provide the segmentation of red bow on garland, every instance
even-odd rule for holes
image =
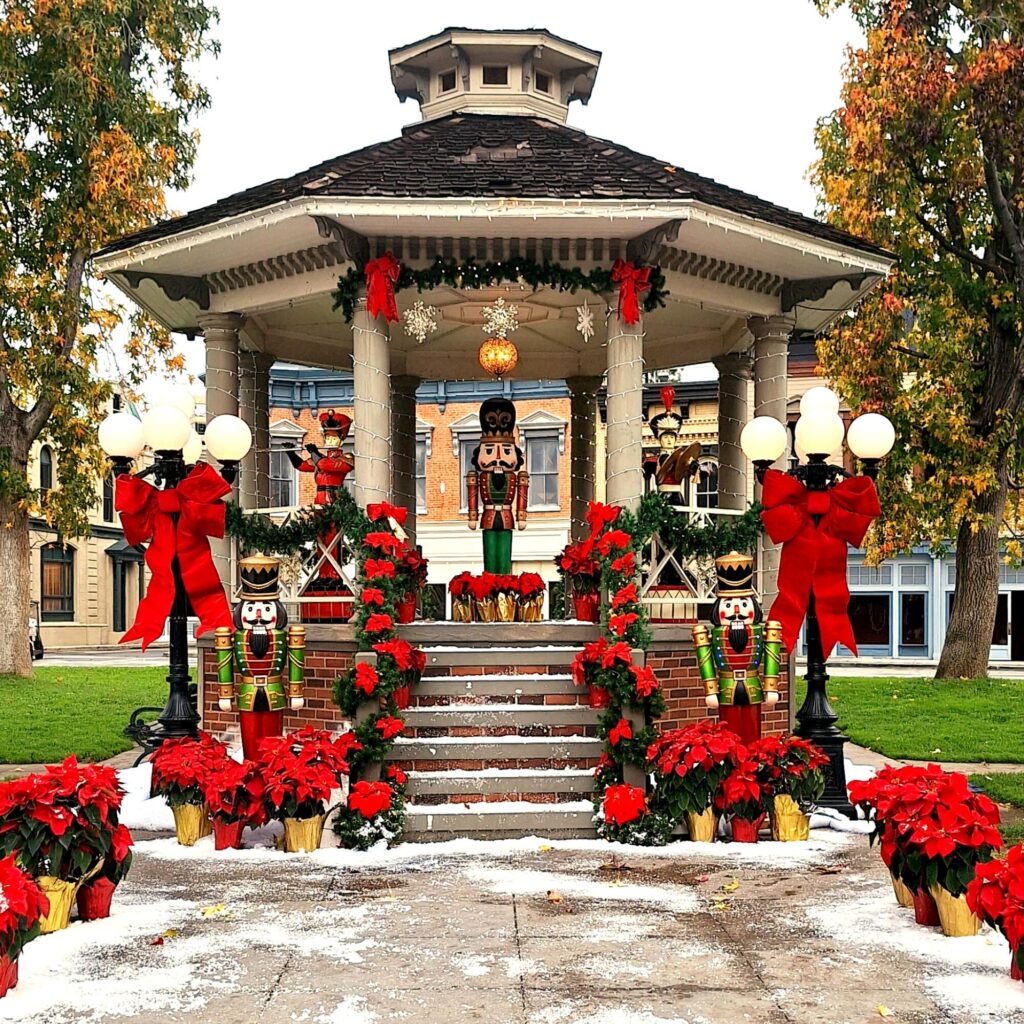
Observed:
[[[650,289],[649,277],[652,269],[648,266],[638,268],[631,262],[617,259],[613,265],[611,276],[612,281],[619,284],[618,313],[628,325],[636,324],[640,320],[639,296]]]
[[[144,557],[151,572],[151,580],[131,628],[122,638],[122,643],[141,637],[143,650],[161,634],[174,600],[173,558],[177,555],[184,585],[194,612],[200,619],[197,635],[220,626],[231,626],[231,614],[210,550],[208,537],[224,537],[225,507],[220,499],[232,489],[210,465],[200,462],[177,487],[160,491],[144,480],[126,474],[117,477],[116,502],[127,542],[133,545],[151,541]],[[172,517],[173,512],[179,515],[176,529]]]
[[[400,274],[401,266],[390,250],[379,258],[367,262],[364,268],[367,290],[367,309],[372,317],[383,315],[386,321],[399,321],[395,297],[395,285]]]
[[[810,491],[798,480],[777,470],[768,470],[763,484],[761,517],[766,531],[773,542],[782,544],[778,581],[778,595],[768,616],[781,622],[787,650],[793,650],[813,590],[824,655],[828,657],[836,643],[841,643],[856,654],[856,647],[848,612],[849,597],[846,568],[847,544],[860,546],[870,523],[881,511],[874,484],[869,478],[860,476],[845,479],[827,492]],[[812,518],[815,514],[822,517],[816,527]]]

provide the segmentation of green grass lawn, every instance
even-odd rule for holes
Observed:
[[[938,680],[927,678],[833,678],[827,690],[844,732],[855,742],[892,758],[969,762],[974,761],[1024,763],[1024,732],[1021,728],[1020,708],[1024,699],[1024,679]],[[798,688],[801,702],[805,687],[801,679]]]
[[[16,764],[58,761],[73,753],[86,760],[101,760],[130,748],[132,743],[121,733],[132,711],[140,705],[162,706],[167,696],[166,667],[125,668],[42,667],[36,668],[31,679],[0,675],[0,763]]]

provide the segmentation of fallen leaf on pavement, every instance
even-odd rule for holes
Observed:
[[[703,874],[698,876],[696,880],[697,882],[702,883],[709,881],[709,877],[707,874]]]
[[[734,892],[739,888],[740,884],[739,879],[733,878],[730,882],[722,884],[721,891],[729,893]]]
[[[227,908],[225,904],[219,903],[202,908],[201,912],[203,917],[210,918],[225,912]]]
[[[179,933],[177,929],[168,929],[162,933],[162,937],[166,939],[172,939],[177,938]]]
[[[561,896],[556,890],[549,890],[547,893],[547,901],[553,904],[559,904],[563,901]]]
[[[894,1012],[885,1005],[879,1005],[877,1009],[879,1016],[886,1017],[891,1016]]]
[[[546,843],[541,843],[538,848],[540,852],[544,853],[549,852],[552,848],[550,844]]]
[[[155,946],[160,946],[164,944],[164,938],[161,936],[159,936],[150,941],[150,945]]]

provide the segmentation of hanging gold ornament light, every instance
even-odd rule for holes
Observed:
[[[518,351],[514,343],[510,339],[499,337],[494,337],[484,341],[479,350],[478,357],[481,367],[487,372],[499,378],[509,373],[516,365],[518,361]]]

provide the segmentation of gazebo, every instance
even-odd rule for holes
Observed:
[[[719,506],[726,511],[746,508],[751,491],[738,433],[752,414],[786,419],[787,344],[792,332],[819,333],[886,275],[892,261],[883,250],[823,223],[566,125],[570,104],[590,101],[601,54],[543,30],[486,31],[452,28],[389,52],[391,74],[398,99],[417,103],[421,115],[397,138],[331,159],[287,178],[270,181],[119,240],[97,255],[96,267],[167,328],[205,339],[207,417],[237,412],[253,427],[254,450],[242,467],[239,494],[243,508],[269,505],[268,371],[274,362],[353,370],[355,495],[360,504],[384,500],[409,508],[408,531],[415,536],[415,390],[419,380],[487,378],[478,361],[484,307],[502,297],[518,306],[516,377],[565,380],[571,392],[571,509],[574,534],[580,532],[596,480],[595,393],[606,384],[606,501],[633,507],[643,494],[642,448],[644,372],[712,361],[719,373]],[[422,300],[437,308],[437,328],[421,340],[368,309],[363,267],[388,253],[415,272],[446,268],[428,294],[409,287],[396,293],[400,312]],[[616,288],[570,291],[561,285],[613,267],[617,260],[648,269],[663,301],[629,323]],[[775,554],[767,549],[760,559],[760,592],[767,602],[774,591]],[[481,277],[475,269],[489,263],[520,268],[513,276]],[[664,640],[668,658],[690,648],[678,629]],[[321,640],[345,647],[340,627],[323,626]],[[326,661],[325,677],[344,663]]]

